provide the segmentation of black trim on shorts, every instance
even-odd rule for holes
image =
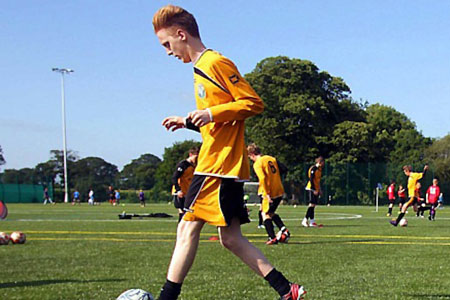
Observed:
[[[222,178],[221,181],[219,196],[220,202],[220,207],[223,215],[228,226],[230,226],[233,218],[237,217],[241,224],[250,223],[250,221],[246,206],[244,200],[244,188],[243,190],[244,182],[238,182],[234,179]]]
[[[206,175],[194,175],[193,179],[192,180],[187,193],[185,197],[184,206],[184,211],[188,211],[192,212],[191,208],[194,204],[201,190],[206,179]]]
[[[283,197],[278,197],[274,199],[272,199],[272,203],[269,203],[269,209],[267,213],[275,213],[276,210],[281,202],[282,198]]]
[[[238,182],[234,179],[224,178],[217,177],[217,180],[221,180],[219,189],[219,205],[222,213],[228,226],[231,225],[231,220],[236,217],[238,218],[241,224],[249,223],[250,221],[244,199],[244,195],[243,182]],[[186,211],[192,212],[192,208],[202,189],[205,181],[208,176],[204,175],[194,175],[185,198],[184,209]]]
[[[309,198],[309,202],[310,204],[314,204],[317,205],[319,200],[319,195],[315,195],[313,190],[308,190]]]

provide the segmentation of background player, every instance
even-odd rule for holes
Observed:
[[[402,184],[399,184],[398,193],[397,191],[399,202],[399,212],[400,214],[403,205],[405,204],[406,200],[406,191]]]
[[[438,205],[438,200],[442,195],[440,189],[438,185],[438,180],[439,179],[435,178],[433,180],[433,184],[427,189],[426,196],[426,203],[431,205],[430,210],[430,214],[428,218],[430,220],[435,220],[436,210],[436,209]]]
[[[390,222],[393,226],[397,226],[400,221],[404,216],[409,206],[414,202],[415,198],[415,194],[416,184],[418,180],[422,178],[428,169],[428,165],[425,165],[422,173],[414,172],[412,172],[412,167],[406,164],[403,168],[404,173],[408,178],[408,193],[409,201],[402,206],[401,212],[397,218],[396,220],[391,220]]]
[[[289,231],[285,226],[279,215],[275,213],[275,212],[281,201],[284,194],[284,188],[282,184],[279,163],[274,157],[267,155],[262,155],[260,149],[256,144],[252,143],[247,148],[249,158],[254,162],[253,167],[259,181],[258,195],[261,197],[261,212],[264,225],[270,239],[265,243],[268,245],[273,245],[279,242],[286,243],[289,239],[290,235]],[[277,235],[275,235],[273,222],[276,224],[280,231]]]
[[[145,207],[145,195],[142,189],[139,192],[138,196],[140,201],[140,205],[141,207]]]
[[[115,192],[113,187],[111,186],[108,187],[108,192],[109,202],[111,205],[115,205]]]
[[[177,229],[177,240],[167,275],[167,280],[160,293],[160,300],[177,299],[183,282],[194,260],[197,250],[201,231],[205,223],[217,226],[221,244],[239,258],[256,273],[265,278],[274,289],[281,295],[283,300],[300,299],[306,293],[302,287],[296,284],[292,284],[278,271],[272,266],[259,249],[254,246],[242,235],[240,225],[249,221],[248,214],[244,204],[243,180],[249,180],[250,171],[244,139],[245,119],[262,112],[264,108],[263,102],[239,72],[233,63],[219,53],[206,48],[201,40],[195,18],[188,12],[180,7],[167,5],[156,12],[153,18],[154,31],[167,54],[175,57],[186,63],[192,62],[194,66],[194,80],[197,110],[189,113],[187,117],[173,116],[165,118],[162,123],[167,129],[173,131],[184,127],[201,132],[203,142],[194,176],[185,199],[186,212]]]
[[[44,201],[43,203],[44,205],[48,203],[46,202],[52,203],[50,204],[54,204],[54,203],[50,197],[49,194],[48,189],[46,186],[44,189],[43,195]]]
[[[197,163],[197,159],[199,151],[199,147],[194,147],[189,150],[189,154],[188,158],[182,161],[177,164],[176,169],[172,177],[172,185],[173,183],[172,192],[173,196],[174,206],[178,209],[179,215],[178,221],[180,221],[184,213],[184,209],[185,195],[186,195],[194,174],[194,170]]]
[[[389,201],[387,217],[392,215],[392,210],[395,203],[395,180],[391,180],[391,184],[388,186],[387,191],[388,201]]]
[[[72,205],[75,205],[76,203],[81,204],[80,201],[80,193],[77,191],[79,190],[75,190],[73,194],[73,198]]]
[[[325,159],[321,156],[316,159],[316,163],[308,169],[308,176],[309,180],[305,189],[308,191],[309,200],[309,204],[304,218],[302,221],[302,225],[305,227],[316,227],[318,226],[314,219],[315,215],[315,207],[318,203],[319,197],[322,193],[320,185],[320,182],[322,174],[322,170],[325,164]]]
[[[425,199],[421,196],[421,183],[418,181],[416,184],[415,197],[417,206],[416,217],[419,217],[424,218],[424,211],[427,210]]]

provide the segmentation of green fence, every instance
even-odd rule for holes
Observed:
[[[44,186],[40,185],[30,184],[6,184],[0,183],[0,199],[7,203],[39,203],[43,202]],[[49,184],[48,189],[50,197],[53,199],[53,188]]]
[[[383,163],[326,163],[322,173],[322,178],[321,185],[323,193],[320,200],[321,204],[326,204],[330,199],[332,204],[345,205],[371,205],[375,203],[376,191],[376,187],[380,183],[383,187],[379,192],[379,203],[382,205],[387,203],[386,189],[392,179],[396,180],[396,190],[401,183],[406,189],[407,183],[407,177],[403,174],[402,166]],[[307,176],[307,172],[311,164],[304,164],[304,169],[303,176],[299,179],[299,183],[294,183],[286,182],[288,196],[289,202],[304,204],[308,202],[307,194],[304,188],[308,180]],[[430,168],[423,179],[419,180],[422,184],[421,194],[424,196],[428,187],[430,186],[435,175],[433,168]],[[439,184],[444,195],[450,192],[450,187],[449,183],[441,182]],[[422,172],[423,165],[413,167],[414,172]]]

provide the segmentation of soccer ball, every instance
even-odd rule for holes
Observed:
[[[154,298],[152,294],[148,292],[141,289],[129,289],[121,294],[116,300],[154,300]]]
[[[14,231],[16,232],[12,232],[10,236],[10,240],[11,240],[13,244],[24,244],[26,240],[26,235],[23,233],[19,231]]]
[[[9,235],[8,234],[4,232],[0,232],[0,245],[7,245],[9,243],[10,239]]]
[[[402,227],[406,227],[408,224],[408,222],[406,218],[402,218],[399,223],[400,226]]]
[[[279,242],[284,243],[288,243],[288,242],[290,238],[290,234],[288,230],[281,231],[281,230],[276,234],[276,238]]]

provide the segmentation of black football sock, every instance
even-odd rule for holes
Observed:
[[[314,212],[314,207],[308,207],[306,214],[305,218],[306,217],[308,219],[312,219],[315,217],[313,217],[314,215],[313,210]]]
[[[392,207],[389,207],[388,212],[389,215],[393,214],[392,213]]]
[[[166,280],[166,282],[162,288],[158,300],[176,300],[181,291],[181,289],[182,283],[175,283],[168,280]]]
[[[399,214],[397,218],[396,223],[398,224],[403,217],[404,217],[405,213],[403,213],[403,212]]]
[[[310,218],[310,219],[314,219],[315,217],[315,207],[311,207]]]
[[[263,225],[263,221],[262,212],[260,211],[258,211],[259,224],[257,225],[259,226]]]
[[[273,224],[271,219],[268,219],[264,220],[264,222],[265,228],[270,238],[273,239],[275,238],[275,236]]]
[[[284,277],[282,273],[279,272],[274,268],[264,277],[269,283],[271,287],[275,289],[279,294],[281,296],[283,296],[290,292],[290,284],[288,280]]]
[[[278,214],[274,214],[272,217],[272,219],[273,221],[280,230],[284,227],[285,227],[284,223],[283,222]]]

